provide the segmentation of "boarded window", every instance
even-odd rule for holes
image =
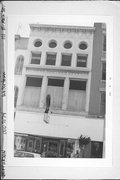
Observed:
[[[84,81],[80,81],[70,80],[69,92],[68,101],[68,110],[73,111],[83,112],[85,111],[86,95],[86,82]]]
[[[47,53],[46,64],[47,65],[55,65],[56,59],[56,54],[51,54]]]
[[[48,83],[47,94],[50,94],[51,98],[51,108],[57,109],[56,108],[60,109],[62,106],[63,91],[64,81],[63,79],[50,79],[52,78],[48,79]]]
[[[32,51],[31,64],[40,64],[41,54],[42,53],[36,52],[37,53],[33,52]]]
[[[15,74],[17,75],[21,75],[22,73],[24,61],[24,58],[21,54],[17,59],[15,69]]]
[[[40,97],[41,87],[42,82],[42,78],[28,77],[27,78],[26,85],[24,93],[23,104],[26,106],[35,108],[39,106]]]
[[[77,55],[77,67],[86,67],[87,65],[87,61],[88,55],[86,54],[82,55]]]
[[[71,66],[71,62],[72,56],[71,54],[62,54],[62,59],[61,66]]]

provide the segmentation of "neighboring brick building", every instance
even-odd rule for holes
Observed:
[[[106,70],[106,60],[105,56],[106,48],[106,29],[104,24],[100,23],[95,23],[93,27],[66,26],[60,25],[52,25],[30,24],[30,34],[29,38],[24,38],[17,35],[15,37],[15,101],[15,148],[32,152],[42,153],[44,151],[53,151],[57,157],[68,157],[71,151],[75,152],[79,150],[78,139],[81,134],[91,137],[91,142],[86,147],[84,151],[84,157],[102,157],[102,148],[104,140],[104,126],[105,104],[105,92]],[[46,96],[49,94],[51,98],[50,109],[52,112],[49,116],[49,123],[44,122],[44,114],[46,106]]]

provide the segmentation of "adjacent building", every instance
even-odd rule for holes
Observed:
[[[15,149],[28,151],[41,154],[44,152],[52,155],[49,157],[69,157],[72,152],[80,151],[79,146],[79,142],[78,140],[81,134],[90,137],[91,141],[84,150],[82,157],[94,158],[99,157],[103,157],[104,129],[105,105],[106,62],[106,29],[105,24],[99,23],[95,23],[93,27],[81,26],[48,25],[36,24],[30,24],[30,34],[29,38],[20,37],[20,35],[15,35],[15,87],[14,104],[15,110],[14,114],[15,122]],[[45,119],[46,99],[47,95],[50,95],[50,111],[47,116],[47,122]]]

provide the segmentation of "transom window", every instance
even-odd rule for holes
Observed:
[[[57,42],[55,40],[51,40],[49,43],[49,47],[51,48],[55,48],[57,46]]]
[[[70,84],[69,89],[74,90],[86,90],[86,81],[72,80],[70,80]]]
[[[52,54],[51,53],[47,53],[46,58],[46,65],[55,65],[56,61],[56,53]]]
[[[54,86],[63,87],[64,85],[64,80],[62,79],[53,79],[49,78],[48,82],[48,86]]]
[[[62,54],[62,59],[61,66],[71,66],[71,62],[72,56],[71,54]]]
[[[40,40],[36,40],[34,43],[35,48],[36,47],[38,47],[42,46],[42,41]]]
[[[31,64],[40,64],[41,54],[40,52],[32,52]]]
[[[69,49],[72,47],[72,43],[70,41],[66,41],[64,44],[64,48]]]
[[[79,48],[82,50],[88,49],[87,48],[88,46],[86,42],[82,42],[79,44]]]
[[[87,61],[88,55],[86,54],[77,54],[77,67],[86,67],[87,65]]]
[[[27,77],[26,86],[40,87],[41,87],[42,82],[42,78],[31,77]]]

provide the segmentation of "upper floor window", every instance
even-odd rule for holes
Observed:
[[[106,51],[106,35],[104,33],[103,38],[103,51]]]
[[[42,45],[42,41],[38,39],[36,41],[35,39],[34,46],[37,47],[43,46]]]
[[[46,65],[55,65],[56,61],[56,53],[47,53],[46,61]]]
[[[18,96],[18,92],[19,90],[17,86],[15,86],[14,89],[14,107],[16,107],[17,103]]]
[[[71,66],[71,64],[72,54],[62,54],[62,59],[61,66]]]
[[[103,62],[102,65],[102,80],[106,80],[106,62]]]
[[[15,74],[17,75],[21,75],[22,73],[24,61],[24,57],[21,55],[19,56],[18,56],[15,67]]]
[[[88,55],[86,54],[77,54],[77,67],[86,67],[87,65],[87,61]]]
[[[32,64],[40,64],[41,54],[40,52],[32,52],[31,63]]]
[[[64,48],[69,49],[72,47],[72,43],[70,41],[66,41],[64,44]]]
[[[106,96],[105,92],[101,92],[101,100],[100,109],[100,113],[101,115],[105,115],[106,107]]]
[[[82,42],[79,44],[79,48],[82,50],[88,49],[87,48],[88,46],[86,42]]]
[[[55,48],[57,46],[57,42],[55,40],[51,40],[49,43],[49,47],[51,48]]]

